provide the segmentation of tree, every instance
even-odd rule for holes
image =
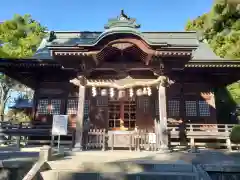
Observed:
[[[36,51],[40,43],[45,35],[45,32],[46,28],[36,21],[32,19],[30,15],[26,15],[22,16],[18,15],[15,15],[12,20],[8,20],[0,24],[0,57],[3,58],[25,58],[33,56],[33,55]]]
[[[31,119],[32,114],[31,113],[31,107],[28,105],[31,105],[32,101],[28,98],[32,98],[27,95],[29,94],[20,94],[18,97],[13,100],[14,101],[13,105],[9,111],[7,112],[7,116],[9,120],[14,123],[25,122],[29,122]],[[24,106],[25,104],[25,108]]]
[[[24,58],[32,57],[36,51],[45,34],[46,28],[36,21],[32,19],[30,15],[26,15],[22,16],[18,15],[14,15],[13,19],[7,20],[0,24],[0,58]],[[1,120],[5,119],[4,118],[4,112],[7,102],[11,96],[11,91],[21,91],[25,90],[26,86],[20,86],[19,82],[12,79],[3,74],[0,74],[0,112]]]
[[[4,111],[6,107],[6,105],[11,96],[11,93],[13,89],[17,89],[19,84],[20,83],[18,83],[12,79],[7,76],[3,74],[1,74],[0,77],[0,117],[2,122],[4,119]]]
[[[193,20],[188,21],[185,28],[187,31],[191,30],[198,31],[202,35],[201,39],[206,41],[211,46],[215,53],[221,57],[232,59],[240,59],[240,2],[235,1],[231,0],[215,0],[215,1],[210,12],[204,14],[200,16]],[[224,90],[218,89],[216,95],[222,97],[227,95],[225,94],[230,94],[231,98],[235,104],[240,103],[240,83],[236,82],[226,87],[228,93],[223,94]],[[235,106],[225,103],[221,103],[215,102],[219,106],[226,106],[219,109],[229,109],[228,111],[233,111]],[[223,111],[219,111],[219,117],[230,117],[227,114],[223,115]],[[231,102],[230,98],[229,100],[224,102]],[[228,108],[232,106],[231,110]],[[229,114],[231,112],[225,112]]]
[[[201,32],[202,38],[206,40],[211,46],[216,54],[222,57],[232,58],[236,59],[240,59],[240,3],[232,3],[231,1],[223,0],[216,0],[210,12],[204,14],[191,21],[188,21],[185,28],[187,30],[193,30]]]
[[[240,125],[237,125],[233,127],[231,133],[230,134],[230,138],[231,142],[232,142],[238,145],[239,146],[240,142]],[[238,148],[239,151],[239,147]]]

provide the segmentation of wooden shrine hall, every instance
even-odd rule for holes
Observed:
[[[122,11],[118,17],[108,21],[103,32],[56,32],[52,31],[42,41],[34,57],[27,59],[0,59],[0,68],[2,72],[35,90],[32,124],[52,124],[52,114],[69,114],[69,126],[76,129],[76,147],[81,146],[81,138],[85,122],[89,121],[91,127],[105,129],[109,132],[127,133],[139,129],[145,129],[160,135],[160,144],[162,148],[166,148],[168,139],[164,133],[167,129],[168,121],[181,119],[191,123],[214,124],[218,123],[213,89],[233,82],[239,79],[240,62],[221,58],[215,55],[207,43],[195,32],[141,32],[135,19],[129,17]]]

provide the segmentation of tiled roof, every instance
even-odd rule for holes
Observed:
[[[139,32],[135,30],[124,27],[122,28],[118,28],[113,31],[113,29],[102,32],[55,32],[56,38],[50,42],[47,39],[49,38],[44,38],[39,47],[36,53],[33,58],[40,59],[52,59],[50,52],[48,48],[50,46],[64,47],[75,46],[92,46],[96,44],[103,38],[110,34],[125,33],[132,33],[142,38],[149,44],[153,46],[156,45],[167,44],[174,47],[197,47],[199,44],[198,37],[196,32]]]
[[[77,46],[88,47],[97,45],[100,41],[109,36],[116,35],[130,34],[139,38],[145,41],[148,45],[153,47],[156,46],[160,47],[165,46],[170,47],[174,52],[174,48],[179,49],[187,47],[193,50],[193,55],[192,60],[221,60],[221,58],[215,55],[210,47],[206,44],[200,42],[199,40],[200,38],[198,33],[194,32],[141,32],[139,29],[140,25],[136,21],[136,19],[128,17],[122,9],[120,15],[115,18],[109,19],[107,23],[103,32],[70,32],[72,31],[66,32],[55,32],[51,31],[48,36],[42,42],[33,58],[38,59],[51,60],[52,58],[48,47],[75,47]]]
[[[199,45],[197,49],[193,51],[192,56],[192,60],[195,61],[203,61],[210,60],[208,61],[220,60],[224,60],[224,59],[216,55],[207,43],[202,43],[204,42],[200,43],[199,44]]]

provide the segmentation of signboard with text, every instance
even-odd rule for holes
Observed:
[[[63,135],[67,135],[68,123],[68,115],[54,115],[53,118],[52,131],[52,135],[58,136]]]

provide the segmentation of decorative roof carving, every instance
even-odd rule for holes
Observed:
[[[109,19],[107,24],[105,25],[105,29],[109,29],[115,27],[125,27],[136,28],[140,28],[140,25],[136,23],[136,19],[128,17],[124,12],[124,10],[121,10],[121,12],[119,16],[117,18]]]
[[[114,47],[120,50],[123,50],[129,47],[133,46],[133,44],[131,43],[127,43],[121,42],[123,43],[119,42],[121,43],[112,44],[112,47]]]
[[[54,31],[50,31],[50,32],[47,39],[48,42],[51,42],[57,38],[55,32]]]

